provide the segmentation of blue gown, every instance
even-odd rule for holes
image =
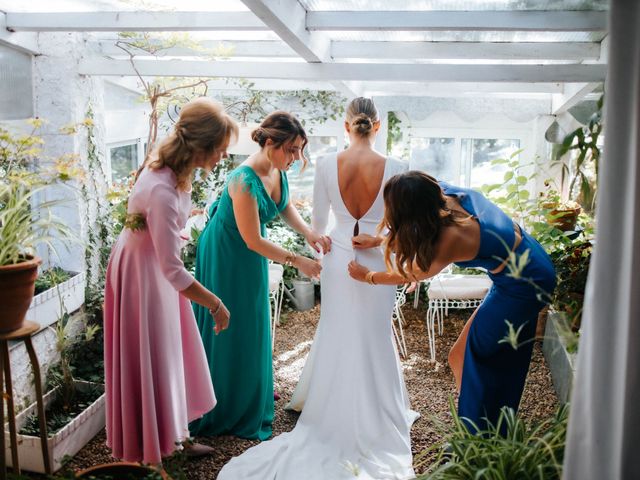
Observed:
[[[538,315],[555,288],[556,278],[554,267],[549,257],[540,244],[521,228],[522,240],[515,252],[518,258],[528,249],[529,259],[518,279],[512,277],[508,266],[496,274],[488,273],[493,285],[478,310],[469,330],[465,352],[460,395],[458,405],[458,413],[481,429],[485,429],[487,420],[495,426],[501,407],[506,406],[517,411],[520,401],[531,358]],[[512,219],[480,193],[473,190],[454,186],[441,182],[445,195],[457,197],[462,207],[478,221],[480,228],[480,248],[477,256],[473,260],[455,263],[459,266],[468,268],[481,267],[488,271],[496,269],[508,255],[515,242],[514,224]],[[522,326],[516,350],[510,343],[498,343],[509,334],[506,321],[510,322],[516,331]]]

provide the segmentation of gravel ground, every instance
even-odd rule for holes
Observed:
[[[404,373],[413,408],[422,414],[411,430],[414,455],[440,441],[440,436],[433,423],[433,416],[446,421],[450,418],[449,409],[449,396],[456,396],[452,373],[446,363],[447,353],[471,312],[453,310],[445,320],[443,336],[437,336],[437,362],[432,364],[428,359],[428,346],[425,325],[425,307],[424,302],[416,311],[408,303],[403,309],[406,320],[405,335],[409,357],[403,360]],[[310,311],[283,313],[282,324],[277,328],[275,354],[276,386],[283,399],[276,402],[276,415],[273,427],[274,435],[292,430],[299,415],[282,410],[292,393],[310,347],[319,316],[319,305]],[[525,419],[541,419],[550,415],[558,403],[539,343],[537,342],[520,411]],[[217,450],[213,456],[189,460],[185,469],[188,480],[215,479],[221,467],[232,457],[238,455],[258,442],[227,436],[214,438],[198,438],[197,441],[213,446]],[[92,465],[114,461],[104,443],[105,438],[104,431],[75,456],[69,465],[74,469],[85,468]],[[416,473],[421,473],[425,467],[418,467]],[[44,478],[39,475],[32,478]]]

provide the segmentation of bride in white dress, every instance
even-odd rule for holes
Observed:
[[[373,150],[372,145],[380,124],[376,108],[370,99],[358,98],[349,103],[345,125],[350,137],[350,146],[346,151],[317,160],[314,187],[313,228],[323,234],[328,224],[329,209],[333,211],[337,223],[331,231],[332,249],[322,260],[321,289],[321,315],[313,344],[299,383],[287,408],[302,411],[294,429],[256,446],[230,461],[220,472],[217,480],[278,480],[407,479],[414,478],[409,428],[418,415],[411,411],[392,331],[391,318],[395,297],[395,286],[368,285],[354,280],[348,276],[347,265],[354,258],[373,271],[385,270],[382,251],[378,248],[354,248],[354,243],[366,247],[383,216],[382,190],[385,182],[392,176],[405,170],[405,165],[397,160],[384,157]]]

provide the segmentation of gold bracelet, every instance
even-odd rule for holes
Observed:
[[[366,282],[372,285],[376,285],[375,281],[373,277],[374,276],[376,272],[372,271],[368,271],[365,277]]]
[[[284,262],[285,266],[293,266],[294,263],[297,257],[297,256],[294,252],[288,251],[287,251],[289,255],[286,256]]]

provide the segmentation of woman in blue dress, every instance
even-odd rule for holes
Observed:
[[[538,314],[555,288],[555,271],[550,259],[540,244],[495,205],[478,192],[440,182],[423,172],[412,171],[391,177],[384,189],[385,214],[381,227],[388,229],[387,237],[354,238],[361,248],[368,248],[384,242],[388,272],[373,272],[354,262],[349,265],[349,273],[354,279],[376,284],[398,284],[432,277],[451,263],[464,267],[483,267],[494,284],[485,299],[468,321],[448,358],[460,392],[458,411],[474,428],[485,429],[488,421],[495,425],[502,407],[507,406],[517,411],[530,362]],[[517,345],[500,341],[509,336],[510,324],[518,334]],[[526,257],[526,264],[520,270],[514,260]]]

